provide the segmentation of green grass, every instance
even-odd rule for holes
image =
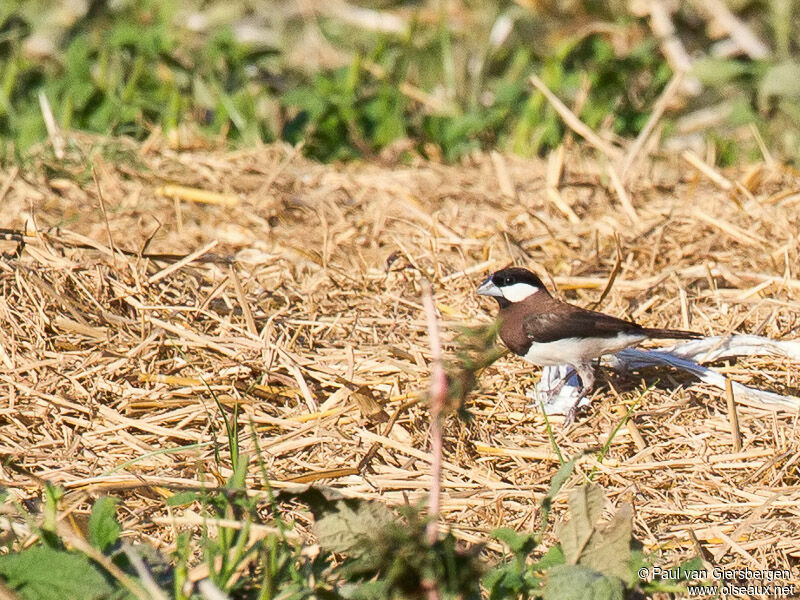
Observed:
[[[594,3],[578,3],[555,14],[537,13],[508,2],[461,6],[461,25],[457,27],[445,13],[433,18],[426,2],[417,5],[421,18],[406,10],[410,28],[402,34],[375,33],[322,14],[312,20],[286,16],[274,37],[257,43],[239,41],[233,29],[247,11],[244,3],[193,5],[142,0],[115,3],[97,2],[91,12],[65,26],[55,28],[42,3],[17,0],[0,5],[0,157],[20,159],[33,146],[48,139],[38,96],[43,91],[61,128],[144,139],[159,127],[176,146],[203,140],[249,146],[278,139],[304,144],[304,152],[324,161],[371,157],[398,141],[424,155],[454,160],[475,149],[497,147],[524,155],[540,154],[560,144],[566,132],[561,119],[527,80],[535,72],[570,107],[579,101],[578,114],[588,125],[629,139],[640,131],[671,74],[645,21]],[[755,24],[774,36],[779,52],[763,61],[708,58],[698,61],[696,74],[706,86],[702,97],[689,101],[685,111],[730,100],[734,109],[724,124],[706,132],[722,164],[758,156],[753,138],[742,139],[742,125],[756,124],[771,147],[794,159],[800,127],[800,100],[790,25],[767,11]],[[323,38],[325,46],[350,60],[342,67],[306,68],[291,57],[312,42],[309,31]],[[711,47],[701,26],[676,16],[682,38],[699,49]],[[184,26],[190,11],[223,15],[200,33]],[[44,59],[27,46],[31,39],[48,39],[55,47]],[[491,31],[506,23],[508,36],[492,38]],[[278,12],[283,3],[270,3]]]
[[[21,151],[47,138],[38,97],[42,91],[51,105],[58,124],[64,129],[74,128],[113,136],[126,135],[142,140],[158,126],[171,136],[181,124],[188,123],[207,136],[224,135],[247,144],[271,140],[274,134],[257,108],[258,95],[252,88],[254,78],[245,69],[259,67],[262,59],[271,53],[270,48],[248,48],[235,42],[230,31],[223,27],[205,36],[192,35],[175,24],[174,4],[146,0],[122,4],[119,10],[105,9],[76,23],[58,37],[59,51],[47,61],[31,56],[24,49],[35,23],[35,15],[27,16],[20,5],[5,4],[0,11],[0,137]]]

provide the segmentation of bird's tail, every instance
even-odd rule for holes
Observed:
[[[695,332],[683,330],[654,328],[644,328],[643,332],[650,338],[679,339],[698,339],[704,337],[702,334]]]

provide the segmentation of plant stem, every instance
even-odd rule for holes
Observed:
[[[447,395],[447,381],[441,360],[442,354],[441,341],[435,307],[429,282],[425,280],[422,285],[423,292],[422,301],[426,317],[431,349],[430,411],[431,415],[430,433],[431,437],[431,485],[429,495],[429,511],[430,521],[427,527],[428,542],[432,545],[437,542],[439,530],[438,523],[440,504],[442,452],[441,414]]]

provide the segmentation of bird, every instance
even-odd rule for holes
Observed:
[[[696,339],[704,336],[692,331],[643,327],[638,323],[580,307],[554,298],[538,276],[529,270],[521,267],[508,267],[492,273],[477,289],[477,294],[494,298],[499,306],[499,335],[503,342],[513,353],[538,366],[570,365],[580,379],[579,400],[593,391],[595,382],[594,360],[606,354],[612,354],[628,347],[635,346],[648,339]],[[549,393],[555,397],[571,373]],[[577,403],[567,416],[568,422],[572,420]]]

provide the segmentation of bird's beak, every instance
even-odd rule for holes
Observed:
[[[499,297],[503,297],[502,292],[498,286],[493,283],[491,275],[477,288],[477,294],[479,295]]]

